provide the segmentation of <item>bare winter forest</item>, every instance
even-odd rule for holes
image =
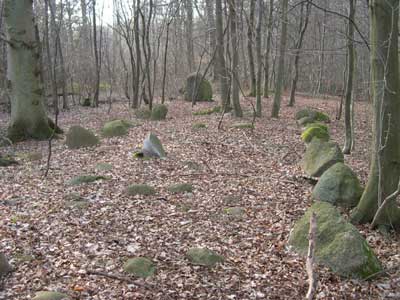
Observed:
[[[400,121],[399,0],[78,0],[0,0],[0,300],[223,299],[241,300],[266,299],[400,299]]]

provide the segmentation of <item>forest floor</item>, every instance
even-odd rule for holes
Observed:
[[[131,129],[127,137],[102,139],[100,147],[70,151],[61,139],[54,142],[50,173],[47,178],[43,177],[46,168],[47,142],[29,141],[1,149],[2,153],[12,152],[18,154],[21,165],[0,169],[0,248],[10,259],[16,270],[0,283],[0,299],[31,299],[38,290],[55,290],[67,293],[74,299],[301,299],[308,289],[304,258],[288,251],[287,240],[293,224],[311,204],[310,195],[312,185],[304,179],[299,164],[305,148],[300,138],[301,129],[295,123],[294,114],[300,107],[309,106],[321,109],[331,116],[331,138],[343,144],[343,121],[335,121],[336,101],[299,97],[295,108],[288,108],[284,99],[280,120],[272,119],[266,116],[256,120],[255,129],[233,129],[231,125],[242,121],[226,115],[218,131],[219,115],[193,116],[191,104],[178,101],[169,103],[169,118],[163,122],[141,121],[142,125]],[[341,279],[323,267],[318,267],[319,282],[317,299],[400,299],[400,270],[370,282]],[[117,117],[136,121],[123,104],[115,104],[109,115],[106,104],[97,109],[78,107],[60,114],[59,123],[64,129],[79,124],[91,129],[100,135],[100,129],[105,121]],[[371,112],[366,103],[356,103],[356,148],[352,155],[346,157],[346,161],[356,172],[364,184],[368,173]],[[388,238],[365,226],[358,226],[386,268],[400,264],[400,236],[395,234]],[[132,278],[123,281],[105,276],[91,275],[90,270],[127,277],[121,268],[127,259],[136,256],[150,257],[157,265],[156,275],[145,280]],[[168,155],[167,160],[140,160],[133,158],[132,153],[140,148],[145,137],[151,131],[158,135]],[[212,269],[191,265],[184,255],[193,246],[207,247],[223,255],[226,260]],[[128,197],[124,191],[131,183],[146,183],[156,187],[157,195]],[[105,175],[109,179],[77,186],[69,186],[68,182],[72,177],[83,174]],[[166,189],[172,183],[191,183],[195,187],[193,193],[174,195]],[[78,193],[90,202],[87,208],[68,207],[67,194]],[[245,207],[246,215],[238,220],[226,215],[225,208],[233,206]],[[100,171],[95,168],[98,163],[110,163],[113,167],[111,171]],[[193,130],[191,125],[198,122],[207,123],[208,129]],[[42,159],[29,161],[27,153],[43,153]],[[270,99],[264,99],[265,115],[269,115]],[[212,103],[200,103],[193,110],[216,105]],[[1,114],[0,127],[5,127],[7,115]],[[250,122],[252,117],[248,114],[246,122]]]

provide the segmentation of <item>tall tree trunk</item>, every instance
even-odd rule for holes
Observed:
[[[256,115],[261,118],[262,112],[262,71],[263,67],[262,66],[262,34],[261,32],[264,7],[263,4],[263,0],[257,0],[258,15],[257,19],[256,34],[256,50],[257,66],[257,70],[256,93]]]
[[[208,30],[209,48],[210,56],[211,58],[213,54],[216,49],[216,23],[214,11],[214,1],[212,0],[206,0],[206,6],[207,20]],[[213,79],[214,81],[218,79],[218,69],[216,66],[215,59],[212,63],[212,69]]]
[[[371,61],[371,86],[374,108],[372,156],[368,181],[365,189],[357,208],[353,211],[352,218],[353,222],[360,223],[370,222],[374,217],[378,209],[383,203],[386,198],[398,189],[400,177],[400,117],[400,105],[399,96],[400,92],[399,77],[398,36],[398,16],[399,0],[372,0],[368,3],[370,7]],[[375,225],[387,226],[400,229],[400,211],[395,198],[386,203],[386,207],[375,221]]]
[[[311,5],[309,1],[306,5],[306,11],[304,16],[304,8],[302,3],[301,13],[301,17],[299,27],[299,36],[295,47],[294,70],[294,75],[292,81],[290,96],[290,98],[288,106],[292,107],[295,103],[295,97],[297,86],[298,79],[299,75],[299,67],[300,55],[300,51],[302,47],[304,37],[308,26],[310,13],[311,11]]]
[[[269,82],[270,66],[269,62],[271,46],[272,33],[273,29],[273,10],[274,0],[270,0],[269,5],[269,12],[267,28],[267,32],[266,49],[264,55],[264,89],[263,93],[264,97],[268,98],[269,96]]]
[[[271,117],[278,118],[281,104],[281,99],[283,90],[285,65],[285,57],[287,37],[287,27],[288,19],[287,15],[288,5],[288,0],[282,0],[281,12],[282,16],[281,21],[281,26],[280,47],[279,52],[278,71],[275,87],[275,93],[272,110]]]
[[[346,95],[344,101],[344,110],[345,132],[345,142],[343,150],[343,154],[350,154],[354,144],[353,137],[352,120],[353,92],[353,84],[355,69],[355,60],[354,35],[354,27],[353,23],[355,18],[355,12],[356,0],[349,0],[349,10],[348,33],[347,45],[348,57],[348,67],[346,89]]]
[[[93,25],[93,49],[95,61],[94,60],[95,66],[95,73],[94,94],[92,105],[94,107],[98,107],[99,105],[99,96],[100,74],[100,68],[99,51],[97,42],[97,38],[96,11],[96,0],[92,0],[92,15],[93,21],[92,19]]]
[[[228,83],[229,85],[228,73],[226,67],[224,47],[224,34],[223,23],[222,4],[222,0],[216,0],[216,10],[215,8],[216,16],[216,31],[217,35],[216,44],[216,51],[218,74],[220,86],[221,100],[221,105],[224,109],[226,111],[230,109],[229,92],[229,88]]]
[[[315,89],[315,94],[321,94],[324,92],[323,89],[323,84],[325,65],[325,51],[326,31],[326,26],[327,12],[324,12],[323,22],[320,26],[320,37],[321,35],[320,44],[320,51],[319,64],[320,62],[319,72],[316,90]],[[321,26],[322,28],[322,33],[321,30]]]
[[[237,24],[236,0],[229,0],[229,12],[231,41],[232,55],[231,71],[232,75],[231,83],[232,97],[232,101],[234,112],[235,117],[242,117],[243,113],[240,104],[239,87],[240,83],[238,75],[239,60],[238,49]]]
[[[39,45],[35,38],[33,9],[31,0],[5,0],[5,6],[4,15],[7,28],[8,50],[8,74],[9,86],[11,90],[11,121],[8,130],[8,136],[13,141],[19,141],[27,138],[46,139],[50,137],[53,132],[49,126],[43,103],[44,98],[43,89],[40,81],[39,50],[38,52]]]
[[[254,59],[253,48],[254,23],[255,7],[256,0],[250,0],[250,12],[247,24],[248,25],[247,36],[247,49],[249,61],[250,81],[250,95],[252,96],[256,96],[256,75]]]
[[[190,73],[194,71],[195,69],[194,54],[193,33],[193,0],[186,0],[186,32],[187,54],[187,58],[189,71]]]

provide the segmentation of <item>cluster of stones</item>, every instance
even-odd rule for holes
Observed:
[[[362,194],[363,190],[355,173],[344,162],[344,156],[338,144],[330,140],[328,127],[329,117],[324,113],[310,109],[303,109],[296,114],[296,119],[299,125],[303,126],[302,140],[306,143],[306,151],[301,164],[303,171],[309,176],[319,178],[318,182],[312,191],[312,197],[315,202],[295,225],[289,237],[289,244],[290,248],[302,255],[306,255],[308,250],[308,236],[310,217],[314,211],[317,218],[317,236],[315,254],[316,260],[320,263],[327,266],[335,273],[347,277],[364,279],[382,270],[381,264],[366,241],[355,227],[344,219],[336,207],[351,208],[355,207],[358,203]]]

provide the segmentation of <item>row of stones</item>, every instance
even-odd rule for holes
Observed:
[[[366,241],[355,227],[344,219],[335,206],[342,206],[346,208],[351,208],[357,205],[362,194],[363,190],[355,173],[344,162],[344,156],[337,143],[330,141],[328,126],[320,122],[329,123],[329,117],[322,113],[311,109],[303,109],[296,114],[296,121],[305,128],[301,136],[306,145],[306,151],[301,165],[305,173],[310,176],[319,178],[317,185],[313,188],[312,197],[316,202],[307,210],[305,214],[295,225],[290,235],[289,242],[290,247],[301,255],[306,255],[308,250],[308,232],[311,213],[315,213],[317,218],[317,236],[315,252],[316,260],[320,263],[327,266],[334,272],[342,276],[365,279],[382,270],[381,264]]]

